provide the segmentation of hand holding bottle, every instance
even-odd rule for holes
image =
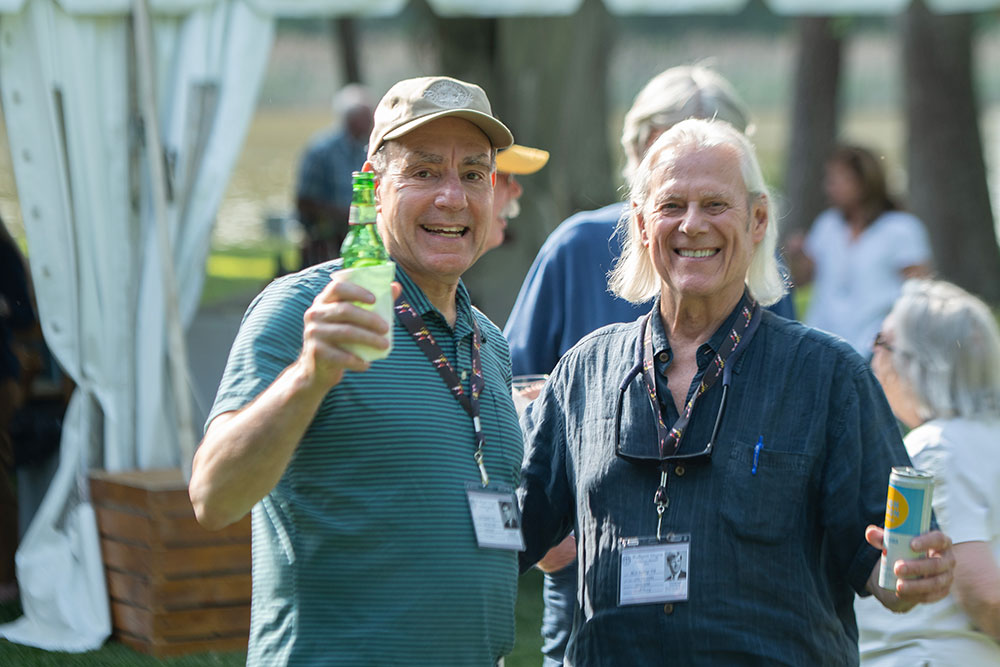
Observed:
[[[384,356],[391,347],[391,329],[393,318],[387,319],[364,306],[375,303],[375,294],[348,280],[347,272],[337,271],[332,274],[331,281],[315,299],[304,315],[303,346],[298,363],[303,365],[307,377],[329,388],[339,383],[345,370],[360,372],[368,369],[371,362],[351,350],[363,348]],[[393,281],[386,301],[391,305],[402,289],[399,283]]]

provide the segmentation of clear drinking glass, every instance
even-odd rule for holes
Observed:
[[[528,404],[536,398],[540,392],[549,375],[546,374],[535,374],[531,375],[519,375],[513,377],[512,386],[512,398],[519,417],[522,415]]]

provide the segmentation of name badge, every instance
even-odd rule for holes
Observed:
[[[629,538],[622,540],[620,567],[619,606],[667,602],[686,601],[688,597],[690,534],[671,534],[658,541],[654,537],[644,538]]]
[[[497,485],[485,487],[470,482],[466,487],[470,511],[479,547],[519,551],[525,551],[525,546],[521,530],[521,518],[517,502],[513,490],[508,487]]]

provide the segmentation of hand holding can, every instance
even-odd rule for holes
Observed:
[[[895,591],[897,582],[894,566],[898,560],[912,560],[925,557],[922,553],[915,552],[911,547],[911,542],[915,537],[927,533],[930,527],[932,494],[934,481],[933,475],[915,469],[908,467],[893,467],[890,474],[884,526],[883,553],[879,575],[879,587]]]

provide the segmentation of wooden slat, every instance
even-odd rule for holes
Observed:
[[[133,471],[114,473],[98,470],[91,471],[90,478],[92,500],[94,504],[118,508],[155,517],[176,514],[191,513],[191,506],[186,485],[179,469]]]
[[[249,516],[218,531],[209,531],[202,527],[193,515],[181,517],[164,517],[153,519],[117,509],[96,505],[95,509],[100,534],[105,537],[119,541],[145,546],[154,550],[186,546],[249,542],[252,534],[252,528]]]
[[[121,602],[111,601],[111,611],[113,627],[122,632],[150,642],[190,641],[200,639],[208,639],[238,635],[248,635],[250,620],[250,605],[225,606],[201,609],[172,611],[157,613]]]
[[[155,587],[153,609],[174,610],[197,606],[230,606],[243,605],[249,607],[251,599],[251,573],[245,573],[164,581]]]
[[[157,554],[156,572],[164,578],[169,579],[198,575],[250,573],[252,564],[250,542],[232,544],[182,548],[176,548]]]
[[[95,509],[100,535],[120,541],[147,546],[152,546],[154,538],[152,526],[148,518],[114,509],[97,505]]]
[[[106,569],[113,569],[147,577],[152,577],[157,570],[157,564],[153,559],[153,555],[150,549],[135,545],[127,544],[114,540],[102,537],[101,542],[102,558]]]
[[[154,542],[168,547],[185,545],[208,544],[215,544],[238,541],[249,541],[252,533],[252,528],[249,516],[220,530],[214,531],[207,530],[198,523],[192,512],[190,516],[166,518],[155,523]]]
[[[125,603],[112,600],[110,604],[113,628],[148,641],[152,641],[154,632],[153,625],[153,615],[150,611]]]
[[[113,600],[127,603],[156,613],[160,612],[210,606],[229,605],[249,605],[251,596],[251,577],[249,573],[212,576],[203,576],[170,580],[153,580],[123,572],[107,571],[109,597]]]
[[[157,604],[154,595],[154,583],[148,579],[128,573],[106,570],[108,593],[111,601],[124,602],[143,609],[154,609]]]
[[[105,567],[149,579],[175,579],[184,577],[250,573],[252,563],[250,542],[232,544],[174,548],[168,550],[156,551],[137,545],[127,544],[102,537],[101,544]]]
[[[229,636],[235,633],[249,633],[250,619],[250,605],[238,605],[236,606],[224,606],[190,610],[179,610],[153,614],[154,638],[162,638],[166,640],[184,640],[222,636]]]

